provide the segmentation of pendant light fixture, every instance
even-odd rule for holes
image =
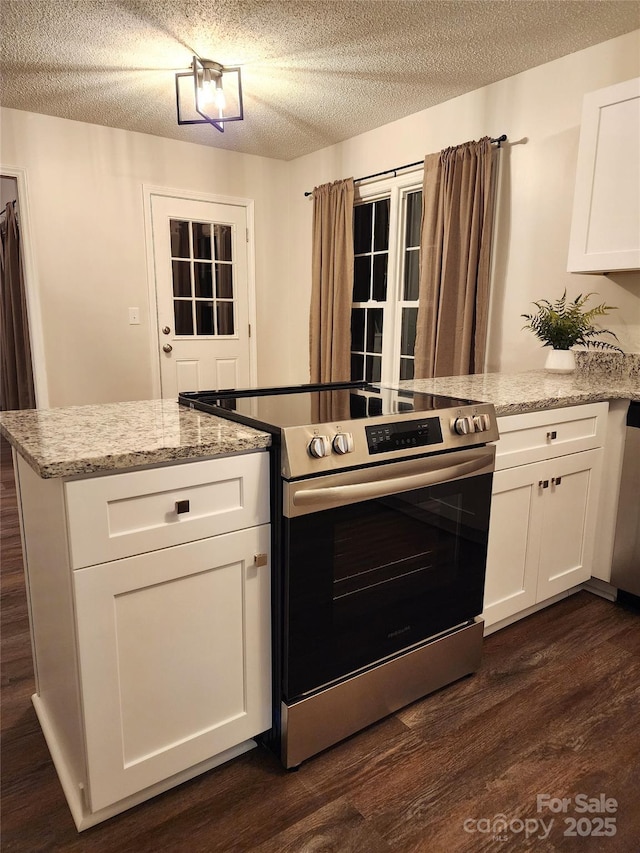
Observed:
[[[211,60],[201,59],[194,55],[190,71],[176,73],[176,94],[177,120],[179,125],[209,123],[218,130],[224,133],[224,123],[243,120],[243,108],[240,66],[228,67]]]

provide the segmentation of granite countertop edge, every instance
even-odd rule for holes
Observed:
[[[267,449],[273,440],[271,434],[166,400],[141,401],[52,409],[0,412],[0,431],[42,479],[75,477],[118,472],[144,467],[183,462]],[[515,373],[492,373],[399,382],[395,387],[494,404],[497,416],[523,414],[528,412],[617,399],[640,401],[640,372],[635,369],[627,375],[615,376],[602,372],[559,375],[537,370]]]
[[[207,459],[268,449],[272,441],[270,434],[235,422],[178,405],[175,401],[149,400],[132,402],[33,410],[0,412],[0,432],[42,479],[69,478],[122,472],[147,467]]]

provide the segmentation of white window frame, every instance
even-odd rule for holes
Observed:
[[[408,193],[422,190],[423,180],[423,167],[418,170],[371,183],[356,186],[354,205],[363,202],[370,203],[388,197],[390,201],[389,212],[389,239],[387,281],[387,299],[385,303],[353,303],[354,305],[368,308],[383,307],[383,335],[381,383],[386,384],[395,384],[399,383],[402,307],[416,307],[418,302],[406,302],[401,298],[404,281],[404,236],[406,229],[406,197]]]

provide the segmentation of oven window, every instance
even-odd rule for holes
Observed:
[[[482,610],[492,476],[488,474],[284,520],[284,615],[283,667],[285,699],[291,700],[344,677],[478,616]]]
[[[437,583],[438,567],[457,565],[461,530],[461,495],[454,495],[448,500],[429,498],[420,503],[409,498],[385,498],[362,508],[359,517],[351,517],[349,521],[337,522],[334,528],[333,579],[333,600],[387,585],[389,589],[393,584],[406,578],[416,583]],[[379,593],[384,594],[385,590],[380,588]]]

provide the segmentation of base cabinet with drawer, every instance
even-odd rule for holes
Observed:
[[[77,827],[82,830],[255,746],[253,738],[271,726],[270,538],[267,453],[257,453],[71,481],[40,480],[19,456],[17,466],[23,522],[36,683],[34,704]]]
[[[494,475],[483,615],[486,628],[511,619],[589,579],[592,573],[607,407],[606,402],[550,411],[504,417],[498,419],[501,436],[497,446],[496,471]]]

